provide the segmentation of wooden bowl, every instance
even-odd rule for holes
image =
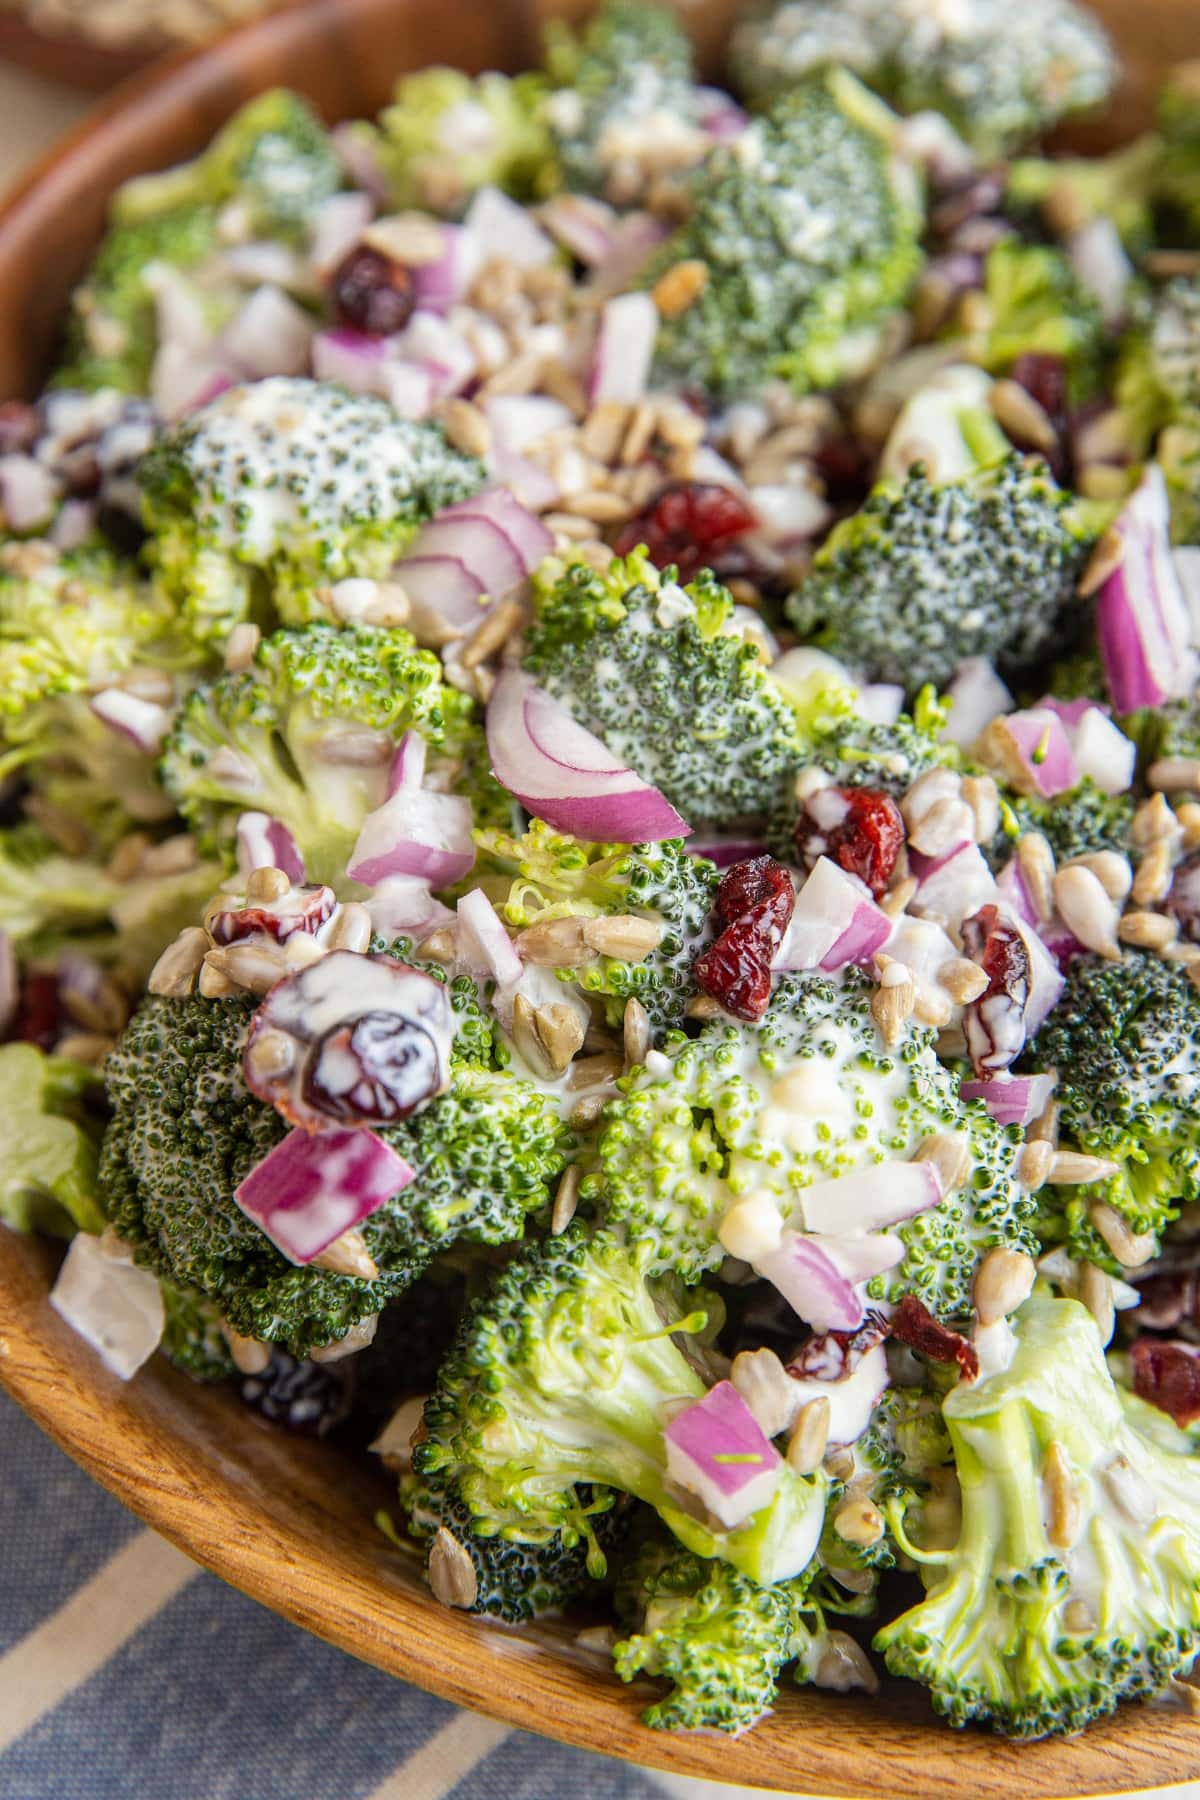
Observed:
[[[774,1715],[738,1742],[663,1736],[638,1723],[649,1686],[624,1687],[552,1625],[516,1632],[491,1627],[434,1603],[413,1566],[391,1549],[371,1524],[391,1489],[378,1475],[328,1448],[265,1426],[227,1393],[196,1386],[157,1358],[127,1386],[117,1382],[46,1304],[56,1253],[0,1228],[0,1380],[63,1448],[146,1521],[236,1587],[357,1656],[457,1703],[570,1743],[679,1772],[788,1792],[946,1800],[1112,1794],[1200,1776],[1200,1734],[1187,1715],[1132,1706],[1077,1740],[1016,1747],[976,1731],[953,1733],[936,1722],[920,1689],[888,1682],[877,1700],[786,1687]],[[107,196],[121,179],[196,152],[239,102],[272,83],[286,83],[309,95],[330,119],[376,110],[400,71],[452,59],[466,69],[520,67],[534,57],[540,8],[511,0],[317,0],[266,19],[126,85],[38,164],[0,214],[0,395],[36,392],[70,289],[101,229]],[[1106,0],[1100,7],[1128,58],[1129,73],[1117,118],[1122,136],[1142,124],[1158,70],[1200,48],[1196,0]],[[734,7],[690,7],[710,57]]]

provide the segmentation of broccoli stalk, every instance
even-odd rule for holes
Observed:
[[[95,1072],[65,1058],[47,1056],[30,1044],[12,1043],[0,1047],[0,1100],[6,1125],[0,1149],[0,1221],[15,1230],[44,1232],[68,1238],[76,1231],[102,1232],[106,1220],[98,1199],[97,1170],[98,1121],[87,1109],[100,1084]]]
[[[893,1527],[920,1569],[927,1598],[877,1633],[875,1643],[891,1670],[929,1686],[935,1708],[957,1727],[979,1718],[1010,1737],[1029,1738],[1076,1732],[1129,1697],[1153,1695],[1189,1666],[1200,1638],[1200,1538],[1193,1459],[1157,1447],[1128,1409],[1108,1373],[1094,1319],[1079,1303],[1034,1296],[1014,1320],[1015,1350],[1008,1368],[950,1392],[942,1406],[955,1456],[962,1508],[961,1533],[950,1549],[921,1548],[912,1542],[893,1508]]]

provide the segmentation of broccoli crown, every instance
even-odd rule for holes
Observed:
[[[172,215],[181,207],[221,207],[234,200],[251,235],[277,237],[300,243],[305,241],[313,210],[342,186],[341,166],[328,132],[302,97],[278,88],[257,96],[234,115],[199,158],[163,172],[137,177],[119,188],[112,207],[115,220],[122,225],[135,225]]]
[[[520,929],[557,919],[587,919],[619,914],[650,920],[662,929],[658,943],[646,956],[631,960],[596,952],[562,969],[561,975],[609,1002],[610,1021],[617,1024],[626,999],[637,997],[657,1030],[681,1026],[687,1004],[697,991],[693,975],[694,960],[711,933],[710,914],[719,872],[705,859],[689,854],[682,841],[669,840],[647,845],[594,844],[556,833],[542,821],[533,820],[522,837],[488,830],[476,832],[482,879],[505,922]],[[489,870],[496,870],[505,883],[502,888]]]
[[[1183,965],[1144,951],[1127,948],[1118,962],[1080,955],[1069,966],[1063,994],[1033,1043],[1031,1060],[1039,1068],[1057,1068],[1060,1129],[1082,1151],[1114,1162],[1116,1173],[1095,1183],[1041,1191],[1043,1236],[1069,1242],[1072,1253],[1120,1273],[1110,1250],[1089,1219],[1092,1206],[1100,1200],[1119,1210],[1134,1232],[1160,1235],[1180,1204],[1200,1198],[1200,1137],[1195,1120],[1200,1088],[1195,1046],[1200,1034],[1200,999]]]
[[[787,603],[788,616],[802,636],[814,637],[836,657],[876,678],[901,683],[911,692],[927,683],[945,684],[963,659],[983,655],[1010,672],[1031,666],[1051,648],[1094,538],[1091,528],[1071,511],[1070,497],[1057,487],[1044,465],[1016,456],[956,481],[936,485],[918,465],[901,484],[879,484],[859,512],[837,526],[816,555],[811,572]]]
[[[386,402],[305,378],[279,376],[230,390],[164,432],[139,467],[144,521],[154,540],[149,550],[161,585],[181,608],[196,638],[221,637],[258,602],[274,607],[284,623],[299,624],[328,615],[320,590],[346,577],[379,577],[390,567],[420,522],[442,507],[476,492],[485,483],[482,465],[452,448],[438,425],[404,420]]]
[[[883,140],[844,109],[825,80],[813,80],[783,99],[730,145],[714,150],[691,184],[692,213],[651,265],[650,281],[681,260],[699,261],[708,269],[706,285],[688,308],[660,324],[657,354],[658,379],[704,389],[723,400],[753,396],[777,378],[802,391],[825,388],[866,370],[878,352],[881,324],[903,303],[920,263],[918,208],[899,190]]]
[[[613,1647],[615,1672],[627,1683],[643,1673],[672,1683],[671,1692],[642,1713],[643,1721],[653,1729],[741,1733],[765,1715],[775,1699],[780,1671],[789,1662],[796,1662],[796,1679],[811,1679],[819,1656],[822,1634],[821,1614],[810,1598],[811,1574],[763,1586],[726,1563],[709,1561],[668,1542],[650,1541],[623,1572],[618,1589],[618,1607],[639,1629]]]
[[[55,373],[56,386],[92,391],[111,388],[127,393],[147,393],[157,344],[152,272],[163,264],[182,272],[197,268],[218,246],[214,208],[202,205],[190,205],[133,222],[111,224],[80,286],[74,292],[63,361]]]
[[[548,75],[559,91],[548,98],[542,111],[551,129],[562,185],[579,192],[603,191],[613,166],[657,139],[676,138],[700,121],[700,94],[693,81],[691,44],[670,7],[633,0],[606,0],[578,38],[565,26],[552,27],[547,35]]]
[[[1115,78],[1115,63],[1105,35],[1091,15],[1071,0],[1038,0],[1015,17],[997,0],[970,0],[949,12],[906,1],[898,6],[883,0],[774,0],[738,30],[734,43],[734,66],[742,85],[754,100],[768,100],[814,70],[839,63],[854,70],[907,113],[931,109],[946,115],[982,156],[997,156],[1039,135],[1063,116],[1104,99]]]
[[[942,1317],[970,1315],[972,1271],[980,1254],[999,1243],[1024,1250],[1037,1247],[1029,1223],[1034,1207],[1014,1178],[1015,1132],[996,1126],[979,1103],[960,1100],[957,1077],[935,1056],[932,1031],[914,1029],[896,1051],[885,1051],[870,1012],[871,985],[855,970],[840,980],[808,975],[783,977],[763,1020],[756,1027],[714,1020],[695,1039],[669,1039],[664,1067],[637,1069],[620,1083],[621,1097],[607,1107],[595,1173],[584,1178],[583,1191],[638,1243],[651,1271],[676,1270],[690,1281],[719,1266],[724,1254],[717,1232],[729,1206],[752,1191],[772,1194],[783,1217],[803,1213],[804,1188],[864,1166],[909,1159],[926,1135],[962,1131],[970,1138],[972,1173],[965,1187],[897,1229],[907,1248],[903,1262],[868,1285],[872,1297],[891,1300],[913,1292]]]
[[[1067,363],[1069,397],[1077,404],[1093,396],[1099,384],[1104,340],[1103,319],[1096,298],[1079,279],[1065,253],[1053,247],[1005,237],[989,251],[985,264],[984,287],[990,324],[975,337],[965,340],[973,358],[994,374],[1004,374],[1020,356],[1029,353],[1053,355]]]
[[[589,1540],[593,1571],[603,1565],[593,1538],[592,1515],[609,1510],[617,1489],[655,1506],[674,1533],[697,1552],[727,1560],[758,1579],[771,1580],[825,1501],[823,1479],[809,1483],[784,1464],[774,1499],[740,1527],[710,1530],[672,1504],[667,1483],[662,1407],[668,1399],[701,1399],[707,1388],[679,1346],[677,1335],[704,1328],[706,1312],[684,1312],[689,1296],[672,1286],[651,1287],[646,1279],[651,1260],[646,1246],[628,1246],[614,1234],[573,1225],[560,1235],[521,1250],[469,1311],[424,1412],[426,1438],[413,1449],[416,1472],[455,1484],[478,1534],[537,1544],[561,1535],[564,1548]]]
[[[771,810],[798,763],[798,741],[793,714],[768,676],[755,649],[735,627],[732,597],[706,571],[685,588],[655,568],[641,551],[599,573],[583,562],[546,561],[534,579],[535,614],[526,639],[525,669],[647,781],[659,788],[690,823],[722,823]]]
[[[1075,1301],[1033,1297],[1015,1318],[1015,1353],[1007,1369],[952,1390],[942,1408],[956,1461],[962,1511],[961,1533],[950,1550],[920,1549],[904,1540],[920,1567],[927,1597],[878,1633],[875,1642],[893,1672],[928,1685],[935,1708],[957,1727],[979,1718],[1010,1737],[1031,1738],[1078,1731],[1128,1697],[1153,1695],[1191,1664],[1200,1631],[1200,1524],[1196,1521],[1194,1459],[1160,1448],[1141,1430],[1111,1380],[1092,1316]]]
[[[68,1238],[78,1229],[98,1234],[106,1223],[97,1195],[97,1152],[99,1132],[95,1115],[88,1111],[88,1101],[98,1083],[94,1072],[66,1058],[48,1056],[29,1043],[11,1043],[0,1046],[0,1101],[6,1125],[0,1147],[0,1222],[18,1231],[41,1231]]]
[[[1156,134],[1147,133],[1102,157],[1029,157],[1008,165],[1005,203],[1016,212],[1046,208],[1050,225],[1065,211],[1075,225],[1103,218],[1112,222],[1127,248],[1137,256],[1152,248],[1155,234],[1154,199],[1162,146]]]
[[[207,1382],[224,1380],[234,1374],[235,1366],[222,1326],[221,1312],[215,1302],[199,1290],[178,1286],[160,1276],[160,1286],[164,1307],[164,1332],[159,1347],[173,1365],[197,1380]]]
[[[1200,275],[1171,280],[1156,297],[1150,339],[1150,353],[1153,379],[1164,397],[1170,416],[1200,413]]]
[[[401,629],[356,626],[343,630],[317,623],[299,631],[281,630],[260,643],[252,666],[198,686],[183,705],[164,747],[160,773],[168,792],[204,846],[228,850],[239,813],[247,809],[267,811],[287,825],[303,855],[308,879],[345,887],[345,870],[365,816],[384,802],[393,748],[408,729],[420,730],[432,752],[461,750],[468,739],[472,701],[443,683],[439,660]]]
[[[1075,787],[1048,800],[1014,795],[1006,799],[1011,816],[1003,839],[1002,856],[1006,860],[1016,837],[1032,830],[1045,835],[1059,864],[1102,850],[1113,850],[1129,855],[1135,802],[1129,790],[1114,796],[1103,791],[1088,777]]]
[[[513,77],[491,71],[472,77],[455,68],[430,67],[401,78],[392,103],[380,114],[380,128],[360,123],[351,129],[373,146],[395,207],[418,207],[441,213],[456,213],[472,193],[485,186],[496,186],[525,201],[537,197],[548,184],[554,159],[551,138],[539,115],[545,87],[544,79],[533,72]]]
[[[1162,150],[1157,175],[1157,195],[1189,238],[1200,232],[1200,96],[1197,91],[1194,60],[1176,67],[1168,76],[1159,98],[1156,120],[1162,140]]]

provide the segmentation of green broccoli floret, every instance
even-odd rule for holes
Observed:
[[[1172,535],[1175,542],[1184,545],[1200,545],[1200,418],[1170,425],[1161,435],[1156,451],[1156,459],[1162,468],[1168,488]]]
[[[641,0],[606,0],[579,36],[560,23],[547,31],[547,66],[555,91],[542,108],[551,131],[562,184],[572,191],[602,193],[625,204],[636,196],[621,185],[622,167],[650,152],[658,169],[699,161],[707,144],[699,129],[701,95],[694,81],[691,44],[671,8]]]
[[[745,1523],[731,1530],[707,1526],[678,1509],[667,1481],[663,1407],[669,1399],[702,1399],[707,1387],[679,1346],[678,1336],[703,1329],[716,1298],[646,1281],[651,1259],[646,1246],[627,1246],[614,1234],[573,1225],[560,1235],[522,1250],[469,1312],[424,1412],[426,1438],[413,1449],[416,1473],[453,1483],[470,1513],[475,1533],[538,1545],[560,1534],[564,1548],[587,1539],[593,1573],[602,1572],[604,1558],[594,1539],[593,1515],[609,1510],[616,1489],[653,1505],[674,1534],[699,1554],[722,1558],[762,1582],[792,1576],[808,1562],[826,1487],[823,1475],[807,1481],[784,1463],[773,1499]]]
[[[147,393],[158,342],[153,284],[156,270],[164,266],[183,273],[194,271],[218,248],[214,208],[193,204],[135,222],[111,224],[82,282],[74,291],[63,359],[54,376],[55,386],[93,391],[110,387],[128,393]]]
[[[1004,842],[1004,860],[1018,837],[1028,831],[1041,832],[1047,839],[1059,864],[1103,850],[1114,850],[1128,856],[1131,846],[1130,832],[1136,804],[1130,791],[1114,795],[1106,793],[1087,777],[1074,788],[1047,800],[1018,796],[1005,797],[1010,816]]]
[[[1091,1184],[1041,1190],[1039,1230],[1046,1242],[1066,1241],[1071,1254],[1120,1274],[1122,1269],[1091,1216],[1098,1202],[1117,1209],[1133,1233],[1160,1236],[1180,1205],[1200,1199],[1200,1134],[1196,1127],[1200,1074],[1196,1067],[1196,1044],[1200,1037],[1200,999],[1183,965],[1144,951],[1127,949],[1118,961],[1080,955],[1069,965],[1064,992],[1032,1045],[1031,1066],[1058,1071],[1057,1099],[1062,1136],[1081,1151],[1112,1162],[1116,1172]]]
[[[963,353],[995,375],[1005,375],[1019,357],[1032,352],[1060,357],[1067,366],[1068,391],[1073,403],[1080,404],[1094,396],[1099,386],[1104,352],[1104,328],[1099,303],[1075,273],[1065,254],[1056,248],[1005,237],[987,255],[984,278],[987,326],[961,339]],[[952,323],[946,334],[957,338],[960,328]]]
[[[740,28],[734,39],[734,64],[740,85],[755,101],[769,100],[815,70],[841,62],[907,113],[931,109],[946,116],[984,158],[997,157],[1047,131],[1059,119],[1104,100],[1114,82],[1117,65],[1101,27],[1087,11],[1070,0],[1039,0],[1015,15],[998,0],[970,0],[952,10],[893,5],[881,0],[773,0]]]
[[[1008,1368],[950,1392],[942,1408],[956,1458],[962,1510],[961,1533],[948,1550],[921,1549],[905,1540],[928,1590],[924,1601],[881,1629],[874,1642],[893,1672],[929,1686],[934,1707],[957,1727],[977,1718],[1013,1738],[1075,1733],[1128,1698],[1152,1696],[1189,1667],[1200,1640],[1200,1527],[1195,1516],[1195,1459],[1160,1449],[1128,1413],[1107,1369],[1093,1318],[1080,1303],[1034,1296],[1014,1319],[1015,1352]]]
[[[0,1109],[6,1122],[0,1144],[0,1222],[15,1230],[44,1232],[69,1238],[76,1229],[96,1234],[104,1229],[105,1219],[98,1197],[97,1175],[98,1115],[88,1109],[100,1085],[95,1072],[64,1057],[48,1056],[29,1043],[11,1043],[0,1046]]]
[[[794,772],[799,754],[794,715],[765,671],[758,654],[733,623],[733,599],[706,570],[685,588],[652,565],[644,553],[637,552],[600,573],[585,563],[547,559],[534,577],[534,616],[527,633],[524,666],[543,687],[647,782],[659,788],[694,828],[703,822],[718,825],[771,810]]]
[[[996,1244],[1034,1250],[1033,1203],[1016,1182],[1014,1133],[995,1125],[979,1103],[960,1100],[957,1077],[936,1058],[931,1030],[913,1029],[898,1050],[885,1050],[870,1011],[871,983],[856,970],[839,980],[813,975],[782,977],[764,1019],[756,1026],[714,1020],[695,1039],[669,1038],[665,1053],[618,1083],[622,1096],[607,1107],[595,1172],[583,1178],[582,1193],[643,1246],[652,1272],[675,1270],[691,1281],[720,1266],[724,1252],[717,1233],[730,1206],[752,1192],[770,1194],[793,1227],[801,1223],[805,1188],[858,1168],[910,1159],[926,1135],[963,1132],[971,1144],[972,1176],[963,1188],[896,1229],[908,1248],[901,1264],[868,1284],[873,1298],[892,1300],[912,1291],[941,1317],[963,1317],[971,1312],[971,1278],[977,1258]]]
[[[1158,195],[1164,206],[1174,217],[1184,241],[1194,244],[1200,239],[1200,63],[1193,60],[1177,66],[1169,75],[1159,97],[1156,120],[1163,140],[1163,149],[1158,172]]]
[[[797,1681],[812,1680],[825,1645],[821,1610],[811,1597],[812,1570],[792,1580],[762,1586],[726,1563],[708,1561],[676,1545],[655,1541],[645,1545],[620,1579],[617,1609],[638,1628],[614,1646],[614,1667],[624,1682],[645,1674],[672,1682],[672,1691],[641,1714],[645,1724],[657,1730],[738,1733],[750,1728],[768,1712],[776,1696],[780,1671],[791,1661]]]
[[[1130,253],[1137,258],[1153,247],[1155,236],[1154,199],[1162,145],[1156,134],[1147,133],[1102,157],[1023,158],[1009,165],[1005,199],[1012,209],[1038,209],[1054,233],[1066,235],[1098,219],[1112,222]]]
[[[346,867],[365,816],[385,801],[393,748],[408,729],[420,730],[432,753],[461,751],[468,739],[472,702],[444,683],[436,654],[418,648],[408,631],[378,627],[312,625],[301,631],[281,630],[261,642],[251,667],[198,686],[185,702],[164,747],[161,770],[166,789],[205,848],[219,854],[230,852],[238,815],[246,809],[267,811],[288,826],[303,856],[308,879],[346,888]]]
[[[731,144],[714,150],[691,185],[692,213],[655,259],[646,278],[652,282],[678,261],[698,261],[707,268],[707,284],[689,307],[660,324],[656,366],[659,381],[701,388],[720,400],[750,398],[778,379],[800,392],[823,389],[868,370],[880,352],[883,326],[904,302],[919,265],[920,211],[894,170],[885,141],[856,116],[861,107],[843,101],[852,80],[843,73],[839,81],[813,80],[783,99]]]
[[[392,206],[456,215],[477,190],[495,186],[525,202],[541,197],[553,183],[554,145],[540,112],[545,95],[545,79],[532,71],[513,77],[491,71],[472,77],[453,67],[430,67],[400,78],[392,103],[381,112],[378,126],[360,121],[349,128],[352,138],[368,146],[386,181]]]
[[[179,1286],[160,1277],[165,1319],[164,1331],[159,1348],[173,1365],[199,1381],[212,1382],[225,1380],[235,1373],[235,1367],[227,1339],[221,1329],[222,1321],[220,1311],[215,1302],[198,1290]]]
[[[958,480],[935,485],[918,465],[901,484],[880,483],[859,512],[836,526],[815,557],[812,570],[786,604],[789,617],[801,636],[814,637],[835,656],[874,678],[901,683],[911,693],[927,683],[945,684],[964,659],[983,655],[1008,672],[1028,669],[1055,643],[1098,530],[1089,514],[1072,507],[1071,497],[1057,487],[1044,465],[1015,456]]]
[[[480,856],[475,878],[485,887],[505,922],[519,929],[558,919],[584,920],[618,914],[645,919],[661,927],[657,945],[644,956],[625,958],[582,950],[579,958],[563,963],[562,978],[577,981],[584,992],[605,997],[611,1024],[619,1023],[625,1000],[636,996],[656,1029],[679,1027],[688,1002],[696,993],[693,962],[710,935],[710,913],[719,873],[706,859],[689,854],[682,840],[643,845],[593,844],[559,833],[535,819],[521,838],[486,830],[475,833]]]
[[[481,464],[453,449],[438,425],[404,420],[384,401],[304,378],[274,377],[230,390],[164,432],[139,467],[144,522],[153,539],[148,551],[158,580],[198,640],[219,639],[250,612],[294,625],[331,616],[322,593],[343,578],[383,576],[420,523],[440,508],[479,490],[485,479]]]
[[[341,166],[328,132],[303,98],[285,89],[274,89],[258,96],[236,112],[199,158],[163,172],[136,177],[119,188],[113,202],[113,219],[118,225],[135,226],[176,214],[182,208],[220,208],[235,202],[249,236],[276,237],[303,244],[314,209],[342,186]]]

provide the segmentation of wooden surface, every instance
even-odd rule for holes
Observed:
[[[281,1614],[367,1661],[465,1706],[575,1744],[679,1772],[787,1792],[855,1797],[904,1795],[907,1800],[1016,1800],[1119,1793],[1200,1777],[1200,1726],[1184,1713],[1134,1707],[1077,1740],[1017,1747],[976,1732],[953,1733],[936,1723],[920,1690],[897,1682],[874,1701],[805,1689],[785,1692],[772,1718],[736,1743],[653,1734],[637,1722],[649,1688],[623,1688],[600,1663],[579,1657],[562,1630],[505,1632],[434,1603],[414,1567],[379,1538],[370,1521],[389,1491],[372,1473],[327,1448],[266,1427],[226,1394],[198,1387],[156,1360],[127,1385],[117,1383],[47,1305],[53,1252],[0,1229],[0,1380],[66,1450],[133,1510],[202,1563]],[[0,214],[0,395],[36,392],[67,296],[101,228],[106,196],[124,177],[195,152],[242,99],[281,81],[308,93],[330,120],[378,108],[398,73],[431,61],[515,68],[531,59],[546,0],[501,5],[493,0],[315,0],[314,4],[267,18],[199,55],[177,60],[118,92],[35,168]],[[1131,77],[1118,118],[1122,136],[1141,125],[1156,68],[1185,54],[1200,55],[1200,0],[1098,5],[1130,57]],[[730,5],[712,10],[691,6],[712,52]]]

